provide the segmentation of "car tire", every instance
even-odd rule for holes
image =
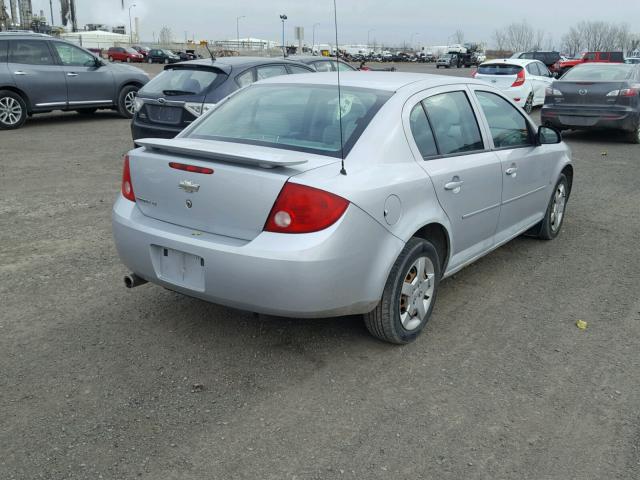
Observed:
[[[438,69],[440,69],[440,66],[438,65],[435,67]]]
[[[523,108],[523,109],[527,114],[531,114],[531,113],[533,109],[533,98],[534,100],[533,92],[531,92],[527,98],[526,102]]]
[[[131,58],[129,57],[127,57],[126,60],[127,63],[131,63]]]
[[[169,59],[167,58],[165,58],[164,61],[165,64],[168,64],[169,63]]]
[[[109,62],[114,62],[114,60],[112,56],[109,56],[108,58]]]
[[[94,114],[97,110],[97,108],[83,108],[81,109],[76,109],[76,111],[78,114],[85,115],[90,115]]]
[[[149,58],[148,61],[149,64],[152,64],[153,62],[152,58]]]
[[[134,111],[133,109],[135,97],[135,93],[139,90],[139,86],[129,85],[125,85],[120,91],[118,97],[118,101],[117,105],[118,111],[123,118],[132,118],[134,115]]]
[[[432,243],[426,240],[414,237],[407,243],[394,264],[386,282],[381,300],[374,310],[364,315],[365,325],[371,334],[381,340],[395,344],[406,344],[415,340],[424,328],[430,317],[436,298],[437,290],[441,275],[440,268],[441,263],[436,249]]]
[[[28,116],[27,104],[24,99],[18,94],[12,91],[6,90],[0,90],[0,130],[8,130],[20,128],[25,122]]]
[[[564,174],[561,174],[555,186],[544,217],[542,221],[534,228],[538,230],[537,237],[544,240],[551,240],[556,238],[560,232],[564,220],[566,208],[570,193],[568,179]],[[560,214],[560,218],[558,220],[558,214]]]
[[[632,132],[627,132],[627,139],[629,143],[636,144],[640,144],[640,125],[638,125],[635,130],[631,131]]]

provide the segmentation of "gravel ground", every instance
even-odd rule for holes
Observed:
[[[102,111],[89,120],[72,113],[36,117],[20,130],[0,133],[0,479],[438,479],[640,479],[640,259],[637,244],[640,237],[639,148],[610,133],[570,133],[565,136],[574,153],[576,176],[562,235],[551,243],[520,237],[443,282],[432,319],[420,340],[406,347],[393,347],[372,339],[358,316],[325,320],[297,320],[254,315],[202,302],[148,284],[128,292],[121,281],[126,269],[119,262],[111,239],[110,209],[118,189],[123,155],[131,145],[129,122]],[[585,332],[575,327],[578,318],[589,322]],[[403,67],[431,71],[433,66],[410,65]]]

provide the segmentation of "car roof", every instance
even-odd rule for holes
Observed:
[[[164,68],[170,68],[176,66],[187,66],[192,65],[202,67],[212,67],[220,69],[228,73],[233,69],[242,68],[249,68],[256,65],[273,64],[290,64],[299,65],[302,63],[284,59],[281,57],[218,57],[212,63],[211,58],[207,58],[178,62],[177,62]]]
[[[321,56],[303,55],[297,55],[288,57],[290,60],[304,63],[308,63],[318,61],[334,61],[337,59],[334,57]],[[345,62],[341,59],[340,60],[341,62]]]
[[[46,39],[54,39],[49,35],[41,33],[21,31],[5,31],[0,33],[0,40],[5,38],[9,39],[39,39],[37,38]]]
[[[504,59],[496,59],[483,62],[482,65],[501,64],[511,64],[521,66],[525,66],[531,63],[537,62],[542,63],[539,59],[527,59],[507,58]]]
[[[467,84],[486,85],[485,83],[471,79],[450,76],[418,73],[355,71],[340,72],[340,82],[343,87],[356,87],[394,92],[409,86],[418,86],[424,89],[455,84]],[[320,72],[315,73],[278,76],[260,81],[259,84],[293,84],[326,85],[336,85],[337,79],[336,72]]]

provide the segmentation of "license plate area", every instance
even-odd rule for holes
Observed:
[[[178,107],[168,106],[163,106],[153,105],[147,104],[147,111],[150,119],[157,122],[169,124],[176,124],[180,122],[182,112],[182,108]]]
[[[203,258],[195,255],[180,251],[156,245],[151,246],[154,267],[158,278],[163,281],[196,291],[204,291],[204,283],[205,263]]]

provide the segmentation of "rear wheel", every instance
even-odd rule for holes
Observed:
[[[636,144],[640,144],[640,125],[638,125],[635,130],[631,131],[632,132],[627,132],[627,140],[631,143]]]
[[[526,113],[529,114],[532,112],[533,108],[533,97],[534,99],[533,92],[531,93],[530,93],[523,108]]]
[[[131,58],[129,57],[127,57],[126,62],[129,63],[131,62]]]
[[[26,103],[21,96],[14,92],[6,90],[0,90],[0,129],[5,130],[20,128],[25,122],[28,115]]]
[[[153,62],[152,58],[148,58],[148,63],[150,64],[154,63]]]
[[[384,341],[396,344],[406,344],[415,340],[429,320],[435,302],[438,285],[441,274],[439,257],[436,249],[432,243],[420,238],[412,238],[406,245],[393,266],[386,283],[381,300],[374,310],[364,316],[366,327],[372,335]]]
[[[567,178],[564,174],[561,174],[548,205],[545,216],[540,223],[537,236],[542,239],[547,240],[551,240],[557,237],[562,226],[565,215],[566,204],[568,200],[569,192],[569,186]]]
[[[121,89],[118,98],[118,111],[123,117],[128,118],[132,118],[135,112],[134,110],[135,104],[135,98],[139,87],[132,85],[127,85]]]
[[[108,58],[109,62],[113,62],[114,60],[112,56],[109,56]]]
[[[168,64],[169,63],[169,59],[167,58],[165,58],[164,61],[165,64]]]

